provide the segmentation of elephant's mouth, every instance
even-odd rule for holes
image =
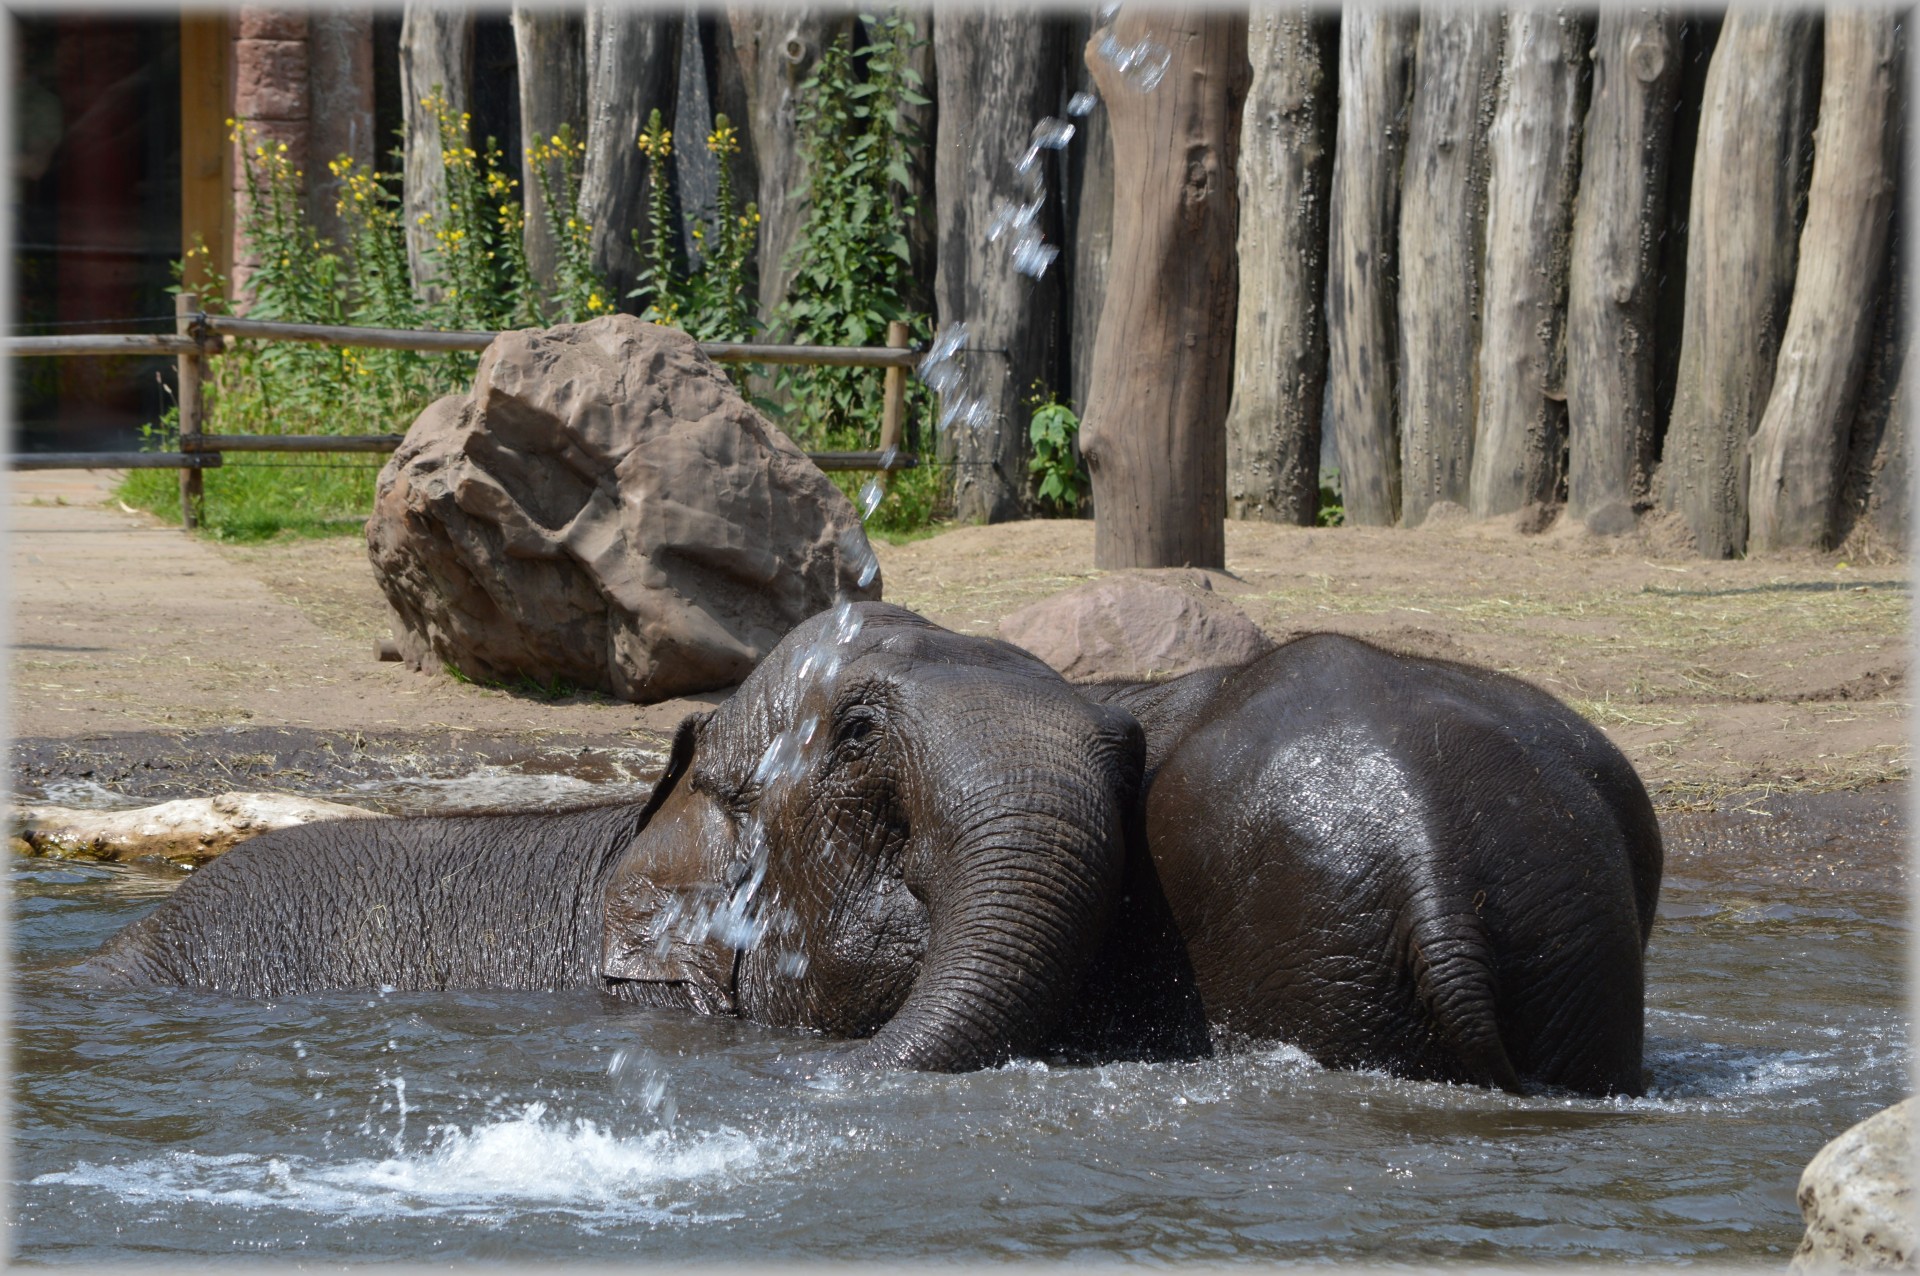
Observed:
[[[690,1008],[701,1014],[736,1014],[741,956],[744,950],[727,939],[725,921],[732,908],[732,892],[713,884],[666,888],[639,878],[609,901],[609,911],[618,915],[621,924],[608,927],[601,974],[610,982],[678,985]]]

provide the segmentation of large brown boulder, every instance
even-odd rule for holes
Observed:
[[[1274,645],[1239,607],[1214,591],[1206,571],[1176,568],[1113,573],[1021,608],[1002,619],[997,636],[1034,654],[1071,681],[1160,680],[1212,666],[1243,664],[1271,650]]]
[[[735,685],[793,625],[844,597],[879,598],[878,575],[864,588],[856,579],[870,550],[851,504],[790,440],[753,409],[686,334],[618,314],[582,324],[502,334],[482,356],[470,394],[440,399],[423,412],[381,474],[366,536],[377,579],[398,616],[400,654],[415,667],[449,666],[476,680],[574,684],[642,703]]]

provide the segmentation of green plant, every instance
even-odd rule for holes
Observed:
[[[650,322],[674,325],[688,305],[676,266],[675,239],[670,195],[672,134],[664,125],[659,110],[650,111],[648,123],[635,145],[649,158],[649,198],[645,241],[638,228],[631,232],[633,245],[642,262],[636,287],[627,296],[646,299],[642,317]]]
[[[1036,381],[1028,402],[1031,409],[1029,432],[1034,454],[1029,463],[1029,470],[1035,481],[1035,497],[1042,510],[1055,516],[1074,516],[1084,503],[1090,484],[1075,446],[1080,422],[1074,411]]]
[[[591,226],[581,214],[579,205],[586,143],[575,137],[570,126],[563,124],[551,137],[527,149],[542,200],[544,216],[555,248],[555,279],[549,297],[551,310],[541,318],[580,322],[615,310],[612,287],[592,265]],[[518,234],[510,237],[525,243]]]
[[[524,246],[525,214],[516,193],[519,183],[504,172],[500,151],[491,137],[481,150],[470,144],[471,113],[454,113],[438,86],[421,103],[437,118],[446,204],[444,215],[423,211],[418,220],[432,230],[433,296],[424,307],[428,320],[438,327],[457,330],[485,330],[540,325],[541,319],[537,290],[528,272]]]
[[[1316,517],[1317,526],[1334,527],[1342,525],[1345,518],[1339,469],[1329,469],[1321,472],[1318,488],[1318,507]]]
[[[761,217],[753,202],[737,210],[729,158],[740,150],[737,134],[726,114],[718,114],[705,147],[718,160],[715,211],[709,227],[695,225],[690,232],[701,250],[701,268],[689,280],[685,327],[705,340],[749,341],[756,330],[754,294],[748,276],[748,267]]]
[[[775,320],[788,339],[802,344],[867,345],[883,339],[890,321],[905,321],[918,341],[930,336],[929,318],[910,309],[912,284],[907,228],[917,209],[907,160],[916,139],[902,108],[925,103],[910,56],[919,44],[912,21],[898,10],[880,16],[862,15],[868,41],[856,50],[844,33],[826,49],[803,85],[796,120],[798,143],[806,162],[805,215],[786,260],[795,275]],[[870,446],[877,433],[882,403],[869,372],[841,368],[783,368],[776,383],[791,405],[792,432],[809,444]],[[925,390],[915,382],[911,393],[921,397]]]

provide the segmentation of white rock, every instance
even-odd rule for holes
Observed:
[[[1916,1202],[1912,1189],[1913,1145],[1911,1123],[1915,1100],[1910,1098],[1859,1123],[1823,1147],[1809,1163],[1800,1180],[1798,1198],[1808,1228],[1791,1266],[1797,1271],[1823,1271],[1841,1268],[1920,1270],[1917,1256]]]
[[[231,792],[208,798],[181,799],[134,810],[112,811],[76,809],[47,805],[16,805],[10,813],[14,834],[33,854],[106,860],[161,859],[195,861],[217,856],[238,842],[270,830],[329,819],[377,817],[376,812],[324,800],[271,793]]]

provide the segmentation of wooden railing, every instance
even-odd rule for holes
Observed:
[[[171,355],[177,358],[178,452],[28,453],[11,456],[14,470],[164,468],[179,470],[183,529],[196,527],[205,469],[221,467],[225,452],[293,453],[392,452],[404,435],[257,435],[205,433],[201,387],[207,360],[225,353],[227,339],[305,342],[340,347],[410,350],[425,353],[484,351],[499,333],[424,331],[268,322],[205,312],[193,295],[176,297],[176,333],[12,337],[0,339],[0,353],[16,356]],[[881,435],[875,451],[808,453],[820,469],[894,471],[916,467],[918,458],[900,449],[908,373],[917,359],[905,323],[890,323],[886,347],[830,347],[701,342],[699,349],[715,362],[877,368],[885,370]]]

